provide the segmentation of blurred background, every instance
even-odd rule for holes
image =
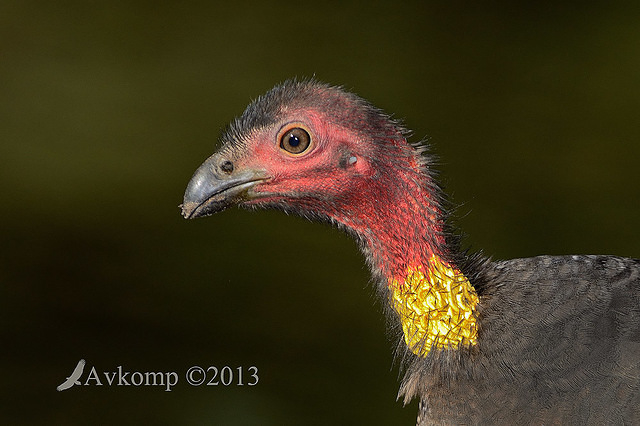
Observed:
[[[355,243],[336,230],[277,213],[230,210],[210,218],[186,222],[177,209],[192,171],[214,150],[220,130],[254,98],[285,78],[310,76],[349,88],[406,122],[417,141],[427,136],[440,160],[441,179],[456,206],[454,221],[466,235],[465,244],[497,259],[549,254],[598,253],[640,257],[639,111],[640,107],[640,4],[636,2],[564,2],[545,5],[532,2],[493,2],[483,5],[418,1],[392,2],[160,2],[127,0],[106,2],[66,1],[1,1],[0,12],[0,188],[4,205],[0,214],[0,418],[4,424],[211,424],[240,425],[415,424],[417,403],[405,408],[395,400],[399,381],[380,311]],[[176,371],[181,382],[168,393],[161,387],[77,386],[63,393],[55,390],[82,357],[97,371]],[[188,386],[183,373],[192,365],[260,369],[257,386]]]

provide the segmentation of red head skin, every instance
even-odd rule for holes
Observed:
[[[368,261],[374,272],[384,276],[390,284],[394,279],[402,283],[409,267],[427,265],[432,255],[446,256],[437,188],[428,173],[428,167],[419,150],[407,143],[401,128],[383,114],[349,98],[340,100],[344,109],[327,111],[323,104],[301,108],[281,107],[274,122],[252,129],[248,134],[244,134],[241,142],[224,147],[220,154],[233,161],[235,170],[256,170],[266,178],[251,189],[251,198],[241,204],[248,206],[278,207],[296,212],[305,216],[327,218],[354,234],[361,242]],[[300,154],[291,154],[280,146],[280,139],[286,131],[298,127],[305,129],[311,137],[310,147]],[[318,90],[320,97],[324,90]]]

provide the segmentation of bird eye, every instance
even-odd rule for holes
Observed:
[[[308,132],[300,127],[296,127],[286,131],[282,135],[280,142],[280,147],[286,151],[292,154],[300,154],[307,150],[311,143],[311,138]]]

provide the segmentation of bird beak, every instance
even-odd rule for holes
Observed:
[[[232,206],[258,197],[251,189],[257,184],[267,178],[266,173],[262,170],[236,170],[226,173],[220,169],[219,165],[222,159],[217,153],[210,157],[196,170],[185,191],[183,204],[181,205],[183,218],[189,219],[211,215]]]

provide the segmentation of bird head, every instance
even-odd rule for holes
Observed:
[[[330,220],[360,235],[384,221],[381,212],[406,203],[406,193],[415,185],[422,187],[426,185],[425,164],[418,150],[406,142],[404,129],[393,119],[361,98],[344,90],[312,80],[300,81],[290,80],[274,88],[250,104],[241,116],[230,125],[221,138],[222,146],[197,169],[186,189],[182,211],[185,218],[193,218],[210,215],[233,205],[248,207],[270,207],[293,212],[309,218]]]

